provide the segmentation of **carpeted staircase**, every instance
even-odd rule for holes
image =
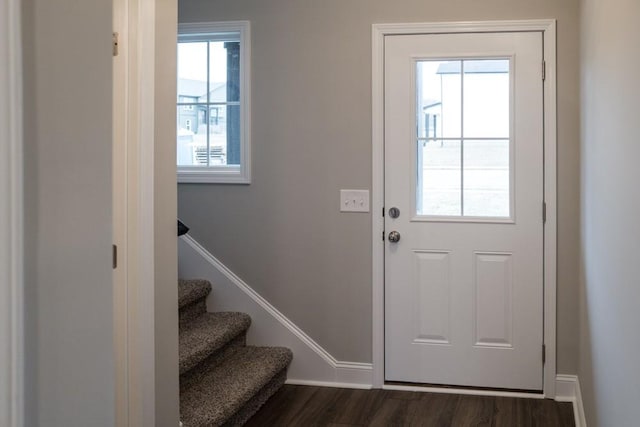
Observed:
[[[287,369],[292,359],[292,354],[289,349],[278,347],[260,347],[246,346],[246,332],[251,323],[250,317],[244,313],[228,312],[206,313],[206,298],[211,291],[211,284],[205,280],[179,280],[180,333],[179,337],[180,379],[180,409],[181,421],[185,427],[216,426],[235,426],[244,424],[285,382]]]

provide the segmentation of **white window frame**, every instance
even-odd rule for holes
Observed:
[[[217,36],[224,37],[225,33],[235,32],[240,34],[240,165],[177,166],[177,175],[178,183],[213,183],[236,184],[251,184],[251,105],[250,68],[251,47],[250,28],[250,21],[228,21],[226,22],[209,22],[178,24],[178,42],[185,41],[214,40]]]

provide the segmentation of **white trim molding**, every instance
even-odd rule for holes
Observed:
[[[114,294],[114,314],[127,317],[116,324],[116,411],[118,425],[149,427],[156,425],[155,354],[155,298],[154,261],[155,257],[154,202],[155,127],[156,7],[153,0],[114,0],[114,31],[119,33],[119,61],[116,75],[123,80],[114,86],[114,102],[118,103],[116,110],[122,112],[119,123],[114,132],[115,138],[121,138],[116,149],[123,150],[113,161],[122,161],[124,179],[115,196],[122,199],[117,201],[124,211],[123,230],[119,230],[118,236],[123,235],[123,240],[118,242],[120,255],[127,258],[120,261],[120,268],[126,270],[119,284],[125,287]]]
[[[23,298],[23,129],[22,75],[21,8],[20,0],[7,0],[0,5],[0,57],[7,58],[0,63],[0,212],[0,426],[19,427],[24,425],[24,361]]]
[[[128,83],[131,96],[129,110],[134,117],[127,142],[128,150],[131,161],[130,165],[128,187],[137,189],[135,201],[129,205],[130,210],[127,217],[128,230],[132,230],[127,247],[129,272],[128,276],[129,340],[129,407],[130,425],[149,426],[156,425],[156,416],[155,321],[155,228],[154,222],[155,162],[155,119],[156,3],[148,0],[128,0],[130,8],[129,24],[130,72]]]
[[[556,376],[556,395],[555,400],[561,402],[571,402],[573,406],[576,427],[585,427],[587,426],[581,392],[580,382],[577,376],[573,375],[564,375],[560,374]]]
[[[292,384],[352,388],[371,388],[372,364],[366,363],[339,361],[301,329],[190,236],[184,236],[180,239],[178,248],[179,258],[179,278],[200,278],[209,280],[212,284],[213,290],[208,301],[208,310],[213,311],[243,311],[252,317],[252,326],[248,329],[247,342],[253,345],[276,345],[290,348],[294,355],[293,360],[288,372],[288,383]]]
[[[543,374],[543,392],[546,398],[555,398],[556,381],[556,249],[557,234],[556,161],[556,20],[526,20],[522,21],[503,21],[393,24],[373,24],[372,29],[372,180],[371,211],[378,214],[384,206],[384,40],[386,36],[402,34],[421,34],[526,31],[541,32],[543,39],[543,57],[546,64],[546,77],[544,86],[544,195],[547,208],[547,215],[544,230],[544,341],[546,348],[546,361]],[[384,369],[384,242],[379,238],[385,226],[382,215],[374,214],[372,218],[372,307],[373,377],[373,387],[382,388],[385,384]]]

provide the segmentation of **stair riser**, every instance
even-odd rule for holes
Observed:
[[[180,375],[180,388],[187,387],[195,381],[199,381],[201,376],[221,363],[229,354],[234,348],[245,346],[246,344],[246,332],[238,336],[221,348],[199,363]]]
[[[179,323],[185,323],[193,320],[206,312],[206,300],[207,299],[203,298],[195,302],[179,309]]]
[[[212,289],[211,283],[205,280],[195,279],[197,280],[179,280],[178,287],[178,298],[179,308],[182,309],[186,306],[190,305],[207,298],[207,296],[211,293]]]
[[[267,400],[277,392],[285,383],[287,374],[287,368],[284,368],[249,401],[222,426],[227,427],[242,426],[265,404]]]

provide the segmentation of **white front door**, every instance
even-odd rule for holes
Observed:
[[[385,377],[389,381],[532,390],[542,390],[543,371],[543,119],[542,32],[507,32],[503,33],[401,35],[385,36]]]

